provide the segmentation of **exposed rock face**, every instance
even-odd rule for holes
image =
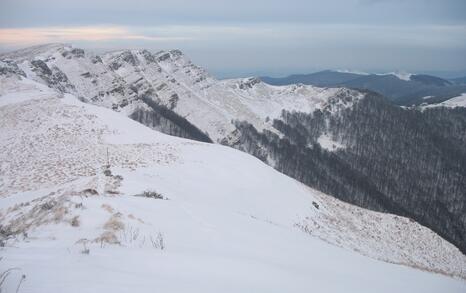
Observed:
[[[165,53],[161,54],[157,57],[157,61],[159,62],[168,60],[169,58],[170,60],[170,53],[168,52],[163,52]]]
[[[14,61],[10,60],[4,60],[0,61],[0,75],[17,75],[21,76],[26,77],[26,75],[18,66]]]
[[[255,77],[247,79],[239,84],[239,88],[243,90],[249,88],[249,89],[253,88],[254,85],[259,83],[262,81],[259,78]]]
[[[34,68],[33,70],[35,70],[39,75],[44,76],[51,76],[52,74],[52,72],[45,62],[42,60],[32,60],[31,63]]]
[[[147,63],[150,64],[154,64],[156,63],[156,59],[154,55],[148,51],[146,50],[142,50],[141,53],[144,57]]]
[[[85,54],[84,50],[82,49],[77,48],[73,48],[71,51],[71,52],[75,57],[79,58],[83,58]]]
[[[100,56],[94,56],[91,58],[91,62],[94,64],[98,63],[102,63],[102,58],[101,60]]]
[[[63,49],[62,52],[62,56],[68,59],[72,59],[73,57],[78,58],[84,58],[85,54],[84,49],[74,48],[70,50]]]
[[[74,85],[70,84],[66,74],[61,71],[57,66],[52,66],[52,69],[48,67],[48,65],[42,60],[31,60],[31,64],[33,68],[31,69],[38,75],[36,76],[45,81],[47,85],[51,87],[59,90],[62,92],[67,92],[74,89]]]

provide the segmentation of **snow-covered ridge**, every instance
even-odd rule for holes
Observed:
[[[391,73],[377,74],[380,75],[392,75],[396,77],[401,80],[408,81],[410,81],[413,74],[404,72],[389,72]]]
[[[97,287],[102,291],[123,292],[130,288],[139,292],[151,292],[155,288],[166,291],[217,292],[226,286],[233,292],[255,291],[282,292],[288,290],[305,291],[318,288],[327,292],[345,292],[361,289],[361,283],[371,292],[433,292],[443,290],[460,293],[466,286],[463,281],[414,269],[409,267],[465,278],[466,258],[459,250],[428,229],[405,218],[369,211],[346,204],[307,187],[267,166],[255,158],[233,149],[212,144],[204,144],[161,134],[110,110],[83,103],[71,95],[64,95],[33,81],[17,76],[1,77],[0,108],[0,221],[6,237],[2,254],[4,267],[20,267],[27,278],[23,288],[27,292],[89,292],[88,280],[101,275]],[[167,200],[139,197],[146,189],[160,193]],[[108,150],[112,176],[106,176],[104,172]],[[373,259],[407,265],[408,267],[381,262]],[[337,275],[338,282],[327,281]]]
[[[333,70],[333,71],[341,73],[346,73],[362,75],[370,75],[371,73],[366,72],[357,70],[345,69],[335,69],[337,70]]]
[[[195,65],[179,50],[162,51],[154,53],[144,50],[121,50],[98,55],[66,45],[58,44],[50,44],[1,55],[0,59],[15,61],[28,78],[47,85],[60,91],[72,94],[87,102],[113,109],[129,115],[140,109],[149,110],[143,99],[150,99],[169,108],[209,135],[213,141],[220,142],[235,130],[234,121],[247,121],[260,130],[267,129],[275,131],[266,120],[280,117],[281,110],[311,112],[317,109],[337,110],[341,106],[336,107],[328,104],[351,106],[344,98],[337,101],[336,97],[345,96],[354,101],[362,97],[361,93],[346,89],[335,89],[319,88],[305,85],[273,86],[263,83],[257,78],[252,78],[229,80],[217,80],[201,68]]]
[[[67,44],[59,43],[51,43],[29,47],[22,49],[17,50],[12,52],[0,53],[0,59],[11,59],[20,62],[26,60],[31,60],[35,58],[40,59],[46,58],[55,52],[62,51],[66,49],[71,49],[71,45]]]
[[[353,70],[343,69],[338,69],[333,71],[341,73],[346,73],[362,75],[369,75],[373,74],[382,76],[391,75],[395,76],[396,77],[401,80],[408,81],[410,81],[413,74],[402,71],[398,71],[381,73],[370,73],[362,71]]]
[[[462,95],[455,97],[449,99],[445,101],[440,103],[423,106],[424,108],[437,107],[447,107],[451,108],[460,107],[466,107],[466,93],[463,93]]]

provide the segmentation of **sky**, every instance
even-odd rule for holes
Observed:
[[[437,73],[448,77],[466,75],[466,0],[328,0],[324,1],[304,0],[237,0],[233,1],[215,0],[151,0],[72,0],[0,0],[0,52],[37,44],[56,42],[69,43],[77,47],[100,51],[128,48],[143,48],[154,50],[178,48],[185,52],[194,62],[220,77],[231,77],[251,75],[281,76],[293,73],[304,73],[327,69],[342,69],[355,71]]]

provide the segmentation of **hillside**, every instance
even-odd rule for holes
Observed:
[[[407,216],[432,229],[465,251],[466,219],[466,202],[464,196],[466,189],[466,140],[466,108],[429,107],[420,109],[404,109],[388,103],[384,98],[369,92],[366,97],[356,102],[352,107],[344,109],[335,114],[328,111],[316,111],[312,113],[284,111],[279,119],[274,119],[273,124],[281,135],[265,131],[259,131],[246,121],[238,123],[239,131],[234,146],[263,159],[280,171],[308,185],[347,202],[379,211]]]
[[[60,93],[23,77],[5,76],[0,79],[1,178],[2,268],[19,267],[7,280],[7,288],[14,288],[23,273],[26,277],[20,292],[80,292],[101,291],[126,292],[130,288],[139,292],[168,291],[212,292],[303,291],[317,289],[328,292],[344,292],[348,290],[388,292],[462,292],[465,287],[464,281],[432,273],[436,272],[466,278],[466,257],[453,246],[428,229],[406,218],[369,211],[341,202],[314,190],[274,170],[253,157],[230,148],[168,136],[150,129],[110,110],[83,103],[72,95]],[[98,275],[100,280],[92,288],[86,285],[89,278]],[[111,174],[106,173],[107,151]],[[330,282],[336,275],[339,282]]]
[[[406,74],[390,73],[382,74],[354,73],[339,71],[327,70],[310,74],[292,75],[286,77],[280,78],[260,77],[263,81],[272,85],[287,85],[299,83],[309,85],[331,87],[346,87],[377,92],[396,104],[405,106],[418,105],[424,103],[436,103],[441,102],[458,95],[466,91],[466,86],[460,82],[460,79],[450,81],[434,76],[422,74]]]

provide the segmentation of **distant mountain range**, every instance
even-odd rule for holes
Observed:
[[[396,104],[405,106],[418,105],[425,103],[429,104],[442,102],[456,96],[466,93],[466,77],[462,77],[449,80],[430,75],[420,74],[408,74],[402,75],[393,73],[381,74],[369,74],[327,70],[309,74],[296,74],[281,78],[261,77],[261,80],[272,85],[285,85],[301,83],[302,84],[326,87],[341,87],[341,86],[358,89],[362,89],[374,91],[383,95]]]

